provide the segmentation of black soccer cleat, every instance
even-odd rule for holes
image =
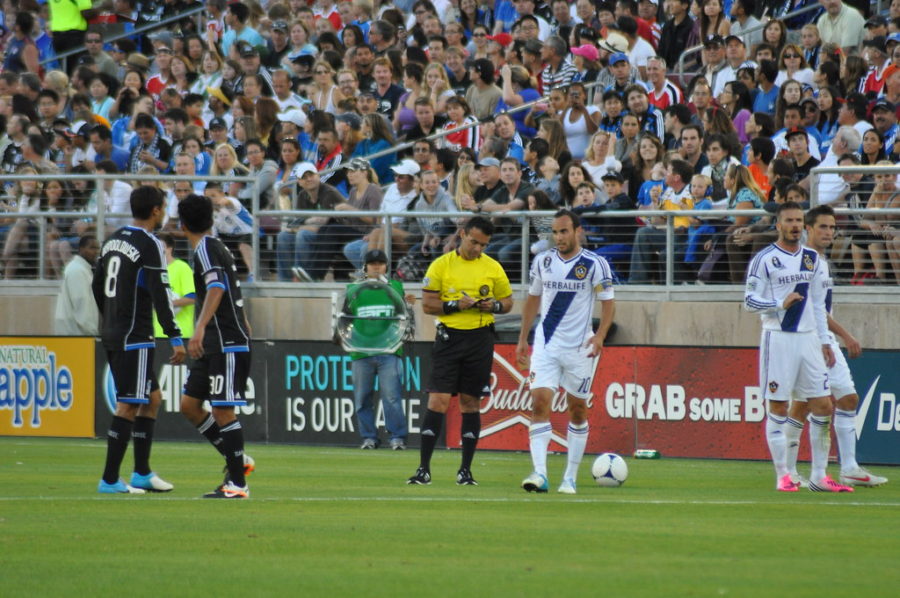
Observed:
[[[419,467],[414,475],[407,480],[407,484],[412,485],[431,485],[431,476],[429,471],[423,467]]]
[[[213,492],[211,492],[203,495],[203,498],[222,499],[245,499],[249,498],[249,490],[246,486],[242,487],[236,485],[230,482],[218,486]]]
[[[473,477],[469,469],[463,468],[458,471],[456,481],[457,485],[462,485],[477,486],[478,484],[476,480]]]

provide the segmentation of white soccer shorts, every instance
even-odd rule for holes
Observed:
[[[847,361],[836,340],[831,343],[832,350],[835,356],[835,364],[828,370],[829,376],[829,382],[833,396],[837,399],[853,394],[857,394],[855,386]]]
[[[580,399],[588,399],[592,396],[591,387],[593,376],[594,359],[588,356],[591,348],[582,348],[566,350],[540,348],[536,346],[531,359],[530,388],[551,388],[554,392],[561,387],[569,394]]]
[[[759,356],[760,386],[767,400],[780,401],[789,401],[792,397],[798,400],[827,396],[831,394],[829,382],[830,377],[822,352],[822,345],[815,332],[804,333],[763,330]]]

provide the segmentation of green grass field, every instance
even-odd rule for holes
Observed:
[[[900,585],[900,472],[895,468],[872,468],[893,479],[887,486],[840,495],[776,493],[769,463],[690,460],[628,461],[631,477],[621,489],[597,488],[589,478],[589,457],[583,463],[578,496],[528,495],[517,486],[531,468],[528,454],[479,452],[473,470],[480,487],[457,487],[453,481],[460,454],[444,450],[435,455],[432,486],[414,487],[403,484],[418,464],[418,452],[250,445],[258,469],[250,478],[252,497],[250,501],[210,501],[197,498],[220,482],[221,460],[208,444],[160,442],[154,446],[153,468],[177,487],[173,493],[142,496],[102,496],[95,493],[105,454],[104,441],[0,438],[0,597],[28,596],[563,596],[896,596]],[[564,456],[551,456],[551,485],[564,469]]]

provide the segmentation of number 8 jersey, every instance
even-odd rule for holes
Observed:
[[[160,323],[169,338],[180,338],[181,332],[174,320],[174,310],[170,300],[167,270],[162,243],[143,228],[127,226],[115,232],[103,245],[99,262],[93,278],[93,293],[101,315],[101,335],[104,347],[110,350],[128,350],[154,347],[153,313],[154,307]]]

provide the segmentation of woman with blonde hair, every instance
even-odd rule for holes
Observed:
[[[747,267],[751,257],[752,243],[742,244],[742,236],[750,232],[749,227],[759,221],[762,216],[730,216],[725,218],[729,224],[720,234],[725,236],[731,283],[736,284],[743,284]],[[747,167],[740,164],[734,164],[728,167],[725,177],[725,185],[729,193],[727,209],[734,210],[762,209],[765,201],[764,195]],[[712,238],[703,246],[708,252],[711,248],[714,242]]]
[[[434,105],[436,114],[443,114],[446,110],[446,101],[455,94],[451,88],[446,70],[442,64],[432,62],[425,68],[424,77],[423,93],[429,97]]]
[[[225,175],[242,176],[247,175],[249,171],[240,161],[235,151],[234,147],[227,143],[222,143],[215,147],[212,164],[210,171],[210,176],[221,176]],[[236,197],[243,188],[244,184],[240,182],[222,182],[223,191],[227,196]]]
[[[582,164],[591,176],[592,180],[598,181],[602,180],[602,176],[610,172],[620,172],[622,168],[622,163],[614,158],[614,143],[611,143],[612,137],[610,132],[602,130],[598,130],[591,137],[585,152],[585,158],[582,162]]]
[[[20,263],[20,259],[25,258],[24,254],[29,245],[37,246],[39,241],[36,237],[37,220],[25,218],[8,219],[9,228],[2,251],[2,261],[5,278],[10,279],[15,277]],[[13,188],[12,199],[8,205],[3,206],[5,211],[21,214],[35,214],[41,211],[43,195],[43,183],[37,180],[18,180]],[[31,166],[22,166],[17,169],[16,174],[23,175],[38,175],[36,169]]]
[[[316,61],[313,67],[313,79],[314,83],[308,92],[314,107],[319,110],[334,114],[337,106],[340,101],[345,97],[336,84],[334,78],[335,72],[331,64],[321,59]]]

